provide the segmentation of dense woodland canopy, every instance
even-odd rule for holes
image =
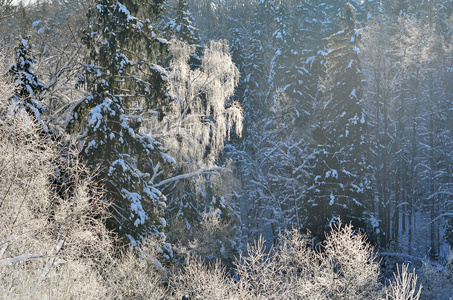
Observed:
[[[73,220],[62,211],[77,208],[76,199],[83,199],[83,208],[74,215],[81,232],[97,232],[85,240],[88,253],[114,252],[109,269],[119,277],[102,276],[110,286],[128,276],[141,263],[129,249],[160,271],[144,271],[162,295],[170,295],[160,283],[173,287],[172,298],[198,292],[183,290],[192,284],[181,274],[167,277],[167,270],[185,265],[187,274],[200,272],[225,284],[220,289],[232,298],[248,298],[250,291],[267,299],[287,294],[298,299],[319,294],[333,299],[349,288],[339,283],[334,291],[320,284],[329,268],[345,275],[365,271],[368,281],[345,297],[384,297],[403,300],[387,291],[398,286],[398,280],[384,292],[381,285],[392,273],[380,277],[374,249],[383,254],[382,266],[393,270],[394,262],[424,263],[426,298],[443,296],[450,286],[436,287],[451,269],[441,267],[431,273],[426,258],[438,266],[452,263],[453,236],[453,0],[366,0],[362,1],[276,0],[241,1],[237,0],[96,0],[19,2],[0,0],[0,38],[2,66],[0,128],[6,152],[0,165],[0,174],[17,158],[7,143],[11,143],[29,155],[36,150],[41,156],[36,177],[19,168],[13,177],[5,177],[0,196],[0,210],[5,202],[19,212],[4,216],[3,223],[20,219],[41,220],[46,241],[57,240],[56,256],[65,240],[78,241],[73,231],[61,233]],[[32,207],[8,202],[19,178],[43,187],[40,204]],[[302,293],[291,285],[303,266],[288,260],[291,255],[321,263],[307,269],[319,282],[310,281]],[[341,252],[362,253],[371,269],[343,269],[333,262]],[[262,262],[261,271],[282,269],[267,279],[280,284],[265,291],[254,274],[253,256]],[[14,225],[0,236],[0,263],[11,265],[5,254],[16,231]],[[198,258],[214,263],[220,258],[227,271],[240,279],[227,288],[224,270],[218,263],[205,267]],[[40,257],[22,257],[11,249],[14,262]],[[99,265],[96,255],[88,257],[87,265]],[[127,295],[126,287],[105,297]],[[344,233],[350,246],[335,244],[343,238]],[[361,249],[363,233],[368,237],[369,244]],[[21,190],[24,204],[30,192]],[[18,140],[9,134],[17,130]]]

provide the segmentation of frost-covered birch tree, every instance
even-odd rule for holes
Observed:
[[[169,200],[167,210],[174,226],[178,220],[183,223],[185,228],[189,230],[200,222],[204,213],[218,210],[218,216],[222,221],[230,218],[233,211],[231,207],[232,187],[220,188],[216,182],[211,176],[221,176],[222,171],[217,160],[227,141],[233,133],[241,137],[242,127],[242,109],[239,104],[231,99],[239,79],[239,73],[231,58],[227,41],[211,42],[205,47],[201,62],[201,67],[193,69],[189,64],[190,58],[196,48],[179,41],[172,41],[170,48],[172,59],[166,74],[168,81],[168,94],[172,100],[168,106],[166,114],[160,122],[157,118],[149,118],[146,126],[148,134],[156,138],[176,161],[174,173],[172,177],[156,183],[158,187],[162,187]],[[218,192],[224,189],[223,193]]]

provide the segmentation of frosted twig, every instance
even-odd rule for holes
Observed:
[[[12,265],[19,262],[24,261],[26,261],[32,259],[40,258],[44,255],[40,254],[24,254],[11,258],[9,258],[1,259],[0,262],[1,265]]]

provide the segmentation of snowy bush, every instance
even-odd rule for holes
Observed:
[[[310,239],[301,235],[297,230],[287,231],[280,236],[277,248],[270,250],[267,254],[261,240],[254,246],[248,248],[249,255],[237,263],[238,273],[243,282],[240,290],[244,296],[250,291],[264,299],[279,299],[283,296],[292,298],[309,299],[332,298],[350,299],[375,298],[379,295],[380,285],[378,280],[379,276],[379,265],[375,259],[374,249],[366,241],[366,237],[362,234],[353,230],[351,225],[334,227],[320,248],[310,248]]]
[[[234,288],[234,282],[227,275],[224,269],[219,262],[212,264],[205,264],[199,259],[195,259],[188,262],[183,271],[181,270],[177,272],[171,282],[171,286],[174,298],[175,299],[240,299]]]
[[[134,250],[129,249],[124,251],[110,263],[106,271],[106,285],[108,289],[108,299],[147,299],[151,300],[164,299],[167,291],[163,283],[165,278],[164,270],[156,258],[161,254],[158,251],[159,243],[152,238],[142,243]]]
[[[418,274],[419,276],[419,280],[423,286],[423,292],[420,299],[447,299],[446,296],[451,297],[453,289],[453,265],[452,263],[453,253],[451,249],[450,252],[443,264],[441,261],[436,262],[428,260],[424,261],[422,266],[419,270]],[[412,276],[414,277],[417,275],[413,274]]]
[[[395,300],[416,300],[420,298],[421,290],[421,286],[417,287],[417,275],[415,274],[415,270],[411,273],[408,272],[408,265],[403,264],[400,271],[399,267],[397,268],[397,272],[398,273],[394,274],[395,280],[390,282],[388,289],[386,292],[386,299]]]
[[[395,279],[386,286],[381,283],[379,264],[373,247],[368,243],[365,235],[360,232],[356,232],[351,225],[340,225],[332,228],[325,241],[319,248],[311,248],[311,239],[307,236],[302,236],[298,230],[287,231],[280,235],[277,246],[266,249],[264,240],[260,239],[252,245],[248,245],[246,255],[240,257],[236,262],[234,272],[235,276],[229,278],[219,263],[208,266],[196,259],[188,262],[183,271],[176,274],[171,285],[178,300],[184,295],[192,299],[351,299],[419,299],[421,287],[417,287],[417,276],[413,273],[407,273],[407,266],[402,265],[402,271],[395,275]]]
[[[111,241],[99,217],[103,207],[98,196],[92,192],[93,184],[84,168],[57,156],[55,145],[51,146],[40,134],[40,126],[31,122],[27,115],[19,114],[6,116],[10,97],[11,87],[2,87],[0,103],[0,264],[0,294],[3,299],[94,299],[102,297],[106,292],[98,273],[104,263],[113,254]],[[57,193],[53,186],[54,173],[56,169],[66,173],[66,190]]]

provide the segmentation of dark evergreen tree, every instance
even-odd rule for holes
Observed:
[[[368,229],[366,218],[366,213],[372,201],[371,184],[371,168],[368,162],[370,148],[367,140],[367,119],[363,106],[363,85],[358,46],[360,35],[360,31],[356,29],[356,22],[353,8],[349,3],[343,9],[339,17],[341,31],[329,36],[328,48],[325,52],[326,78],[322,81],[321,94],[321,102],[318,106],[319,120],[313,132],[315,142],[312,160],[312,178],[307,192],[306,207],[308,212],[306,226],[316,237],[323,238],[323,231],[339,216],[346,222],[351,221],[356,228]]]
[[[245,88],[242,102],[244,110],[244,126],[241,162],[244,162],[240,165],[243,181],[243,185],[241,201],[241,206],[244,207],[242,216],[244,221],[249,240],[251,241],[258,236],[261,229],[260,223],[262,223],[264,206],[267,200],[263,197],[266,193],[266,188],[258,183],[264,182],[261,170],[260,163],[262,148],[262,136],[264,129],[262,126],[269,113],[268,109],[265,104],[265,100],[267,89],[267,81],[269,74],[269,67],[268,50],[270,46],[268,41],[272,39],[271,25],[272,21],[268,14],[268,7],[273,7],[265,1],[260,1],[256,4],[251,21],[250,36],[246,59],[244,84]]]
[[[237,67],[241,75],[241,81],[239,85],[238,89],[241,89],[241,100],[243,95],[244,84],[246,76],[245,72],[246,62],[245,63],[246,50],[243,45],[242,34],[238,28],[234,28],[232,31],[232,34],[230,46],[230,51],[232,60]]]
[[[20,44],[14,48],[15,52],[15,64],[8,66],[7,70],[14,86],[14,94],[11,99],[10,114],[14,114],[23,112],[41,125],[44,131],[47,131],[47,128],[41,119],[41,113],[43,113],[44,109],[39,98],[39,93],[44,89],[44,85],[39,81],[37,75],[33,72],[34,64],[37,61],[31,53],[31,46],[29,42],[29,37],[26,39],[20,36],[18,39]]]
[[[192,68],[197,68],[201,67],[201,58],[203,50],[201,38],[199,34],[199,29],[194,26],[194,19],[192,15],[188,9],[188,5],[186,0],[177,0],[176,5],[171,9],[174,13],[175,17],[173,18],[164,26],[163,33],[168,39],[173,39],[181,40],[188,44],[196,47],[196,51],[191,54],[189,65],[190,64]]]
[[[287,66],[295,63],[292,59],[291,51],[294,51],[290,47],[292,46],[291,37],[288,26],[288,19],[291,19],[292,15],[289,15],[285,3],[282,1],[279,7],[275,14],[276,29],[272,36],[275,49],[270,65],[270,72],[267,85],[268,83],[269,90],[267,96],[267,100],[270,106],[271,105],[276,91],[280,89],[282,92],[285,87],[288,77],[287,75],[289,71]]]
[[[116,231],[129,242],[134,245],[149,234],[165,241],[164,229],[166,222],[162,215],[165,207],[165,197],[160,191],[153,187],[153,183],[174,160],[165,154],[160,144],[148,136],[140,132],[141,122],[140,112],[150,109],[159,110],[164,102],[164,91],[165,71],[161,66],[152,63],[165,58],[166,41],[156,37],[151,20],[155,20],[161,4],[157,1],[147,4],[135,1],[128,1],[123,4],[118,1],[100,0],[94,9],[89,10],[89,16],[92,24],[84,36],[84,42],[89,50],[87,61],[83,64],[84,72],[79,78],[79,85],[84,85],[90,94],[74,105],[67,127],[68,131],[80,133],[78,139],[82,141],[82,156],[87,165],[98,170],[98,179],[104,186],[111,216],[107,221],[108,227]],[[162,248],[167,255],[172,251],[168,244],[161,244]],[[138,16],[148,16],[143,22]]]
[[[273,33],[274,43],[276,49],[270,66],[271,68],[268,83],[269,88],[268,99],[269,106],[275,105],[275,99],[281,99],[278,94],[283,93],[289,98],[284,114],[286,119],[285,125],[293,126],[297,124],[301,128],[307,124],[311,114],[313,102],[313,97],[310,90],[313,80],[307,77],[311,77],[302,60],[306,54],[303,47],[306,46],[301,39],[301,33],[297,19],[297,15],[289,12],[284,2],[282,2],[276,14],[277,30]]]
[[[249,49],[247,50],[248,56],[246,60],[248,63],[245,67],[246,72],[245,81],[245,87],[243,105],[245,112],[245,119],[252,123],[253,123],[263,110],[265,93],[263,92],[268,75],[268,62],[266,59],[266,52],[264,44],[269,37],[266,31],[266,16],[264,4],[261,1],[255,12],[255,14],[252,20]]]
[[[186,0],[177,0],[176,6],[173,9],[175,13],[175,17],[170,21],[166,25],[164,30],[169,37],[174,37],[187,43],[190,45],[200,45],[201,41],[199,34],[199,29],[194,26],[194,19],[192,15],[188,9],[188,5]]]

